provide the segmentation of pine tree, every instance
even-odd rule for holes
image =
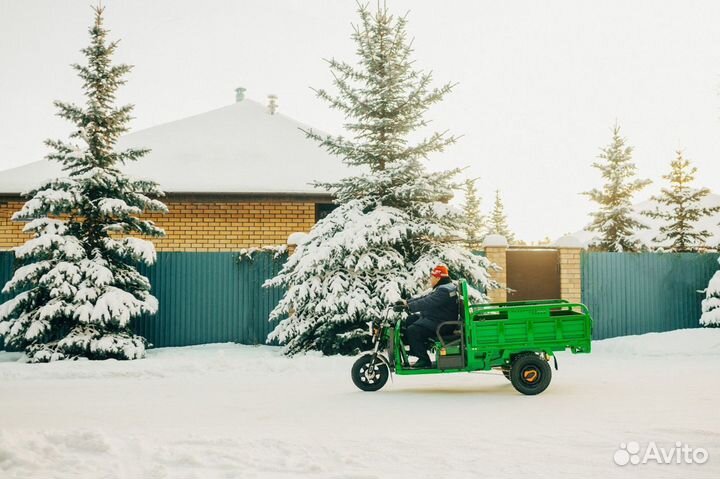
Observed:
[[[414,295],[425,289],[431,268],[440,263],[447,264],[454,278],[463,277],[481,288],[493,286],[487,275],[488,260],[451,241],[453,234],[462,224],[462,216],[445,205],[459,185],[453,181],[459,169],[429,174],[422,162],[428,155],[442,151],[456,139],[444,133],[434,133],[415,144],[410,141],[427,122],[424,115],[430,106],[440,101],[453,85],[431,88],[431,74],[413,70],[412,50],[406,34],[406,18],[394,18],[384,6],[372,14],[365,5],[359,5],[360,22],[352,36],[357,45],[359,64],[355,66],[333,59],[328,62],[339,94],[334,95],[319,89],[317,95],[346,116],[348,137],[324,136],[309,130],[306,135],[351,166],[360,166],[363,172],[335,183],[321,184],[335,195],[338,207],[316,224],[276,276],[266,282],[266,286],[283,286],[287,291],[270,315],[271,320],[283,319],[267,339],[285,344],[287,355],[309,350],[320,350],[327,354],[353,354],[369,346],[368,321],[378,317],[396,300]],[[476,291],[475,296],[481,301],[483,295]]]
[[[463,216],[464,220],[463,230],[468,247],[474,250],[480,249],[482,239],[486,233],[485,218],[480,209],[480,199],[477,193],[476,183],[477,179],[467,179],[465,182],[465,198],[463,206]]]
[[[154,198],[163,194],[151,181],[129,179],[119,169],[125,162],[137,160],[148,152],[143,149],[114,150],[116,141],[127,129],[132,106],[114,107],[115,94],[131,67],[123,64],[114,65],[110,62],[118,42],[107,42],[107,30],[103,28],[103,8],[95,8],[95,22],[90,29],[90,45],[82,50],[88,65],[72,65],[82,80],[86,101],[85,107],[56,101],[60,116],[74,123],[77,128],[68,141],[46,141],[51,150],[46,159],[60,162],[67,176],[48,181],[28,193],[29,201],[12,217],[13,221],[27,222],[24,231],[34,236],[14,252],[20,266],[2,291],[15,296],[0,306],[0,334],[8,346],[24,349],[31,362],[42,362],[76,357],[132,359],[144,356],[146,341],[130,331],[130,319],[145,313],[152,314],[158,309],[157,301],[150,293],[150,282],[136,270],[136,263],[152,264],[156,258],[153,242],[126,235],[132,233],[159,237],[164,233],[151,222],[137,218],[143,212],[167,212],[166,205]]]
[[[496,190],[495,199],[492,214],[491,212],[489,231],[490,234],[495,234],[504,236],[509,243],[515,243],[516,239],[514,235],[507,224],[507,218],[504,209],[504,205],[499,190]]]
[[[678,150],[675,158],[671,163],[671,173],[662,177],[670,182],[670,187],[661,189],[661,195],[650,198],[666,208],[657,207],[653,210],[643,211],[643,214],[651,218],[665,220],[665,224],[660,227],[660,235],[652,240],[657,243],[672,241],[670,248],[673,252],[688,252],[696,250],[698,246],[702,246],[704,242],[712,234],[706,230],[697,230],[696,225],[699,220],[720,211],[720,206],[714,207],[700,207],[700,201],[711,192],[708,188],[693,189],[690,184],[694,181],[697,168],[691,165],[689,160],[683,158],[682,151]]]
[[[606,182],[602,189],[594,189],[583,193],[599,205],[599,211],[592,213],[593,221],[587,230],[601,233],[601,238],[590,246],[605,251],[619,252],[624,251],[632,252],[640,250],[640,243],[632,237],[638,229],[646,229],[647,226],[632,218],[632,196],[652,182],[650,180],[636,179],[636,167],[632,160],[632,147],[626,145],[626,139],[620,136],[620,127],[616,124],[613,129],[612,140],[609,146],[602,149],[599,157],[600,161],[593,162],[592,166],[600,170]]]
[[[702,302],[701,306],[702,314],[700,320],[700,324],[704,326],[716,327],[720,327],[720,271],[716,271],[710,281],[705,291],[706,297]],[[718,258],[718,262],[720,262],[720,258]]]

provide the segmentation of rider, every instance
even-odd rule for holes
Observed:
[[[411,314],[406,321],[406,339],[410,347],[410,354],[418,357],[418,361],[412,366],[416,368],[427,368],[433,366],[425,346],[425,342],[428,338],[436,336],[436,330],[439,324],[445,321],[454,321],[458,318],[457,289],[450,279],[448,269],[445,265],[437,265],[430,274],[430,283],[433,291],[424,296],[407,300],[401,300],[396,303],[396,309],[407,308]]]

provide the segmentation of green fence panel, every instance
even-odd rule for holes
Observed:
[[[263,282],[277,273],[282,265],[282,261],[272,259],[272,254],[260,253],[253,255],[253,259],[237,262],[237,253],[159,252],[156,264],[150,267],[141,267],[140,271],[148,277],[152,284],[152,292],[159,300],[159,310],[156,315],[139,318],[133,322],[133,329],[156,347],[192,345],[219,342],[236,342],[246,344],[264,344],[267,336],[276,324],[268,321],[269,313],[282,297],[283,290],[278,288],[261,288]],[[14,258],[13,252],[0,252],[0,289],[12,277]],[[8,295],[0,295],[0,303],[8,299]]]
[[[133,326],[136,333],[146,337],[155,347],[178,346],[222,342],[236,342],[246,344],[264,344],[267,336],[275,324],[268,321],[269,313],[282,296],[283,290],[262,288],[262,283],[280,270],[281,262],[273,259],[270,254],[256,253],[251,260],[237,261],[237,253],[202,253],[166,252],[158,254],[158,262],[153,266],[140,268],[141,272],[149,278],[153,286],[153,294],[158,298],[160,306],[157,314],[134,321]]]
[[[11,298],[11,296],[1,292],[8,280],[10,280],[13,274],[14,266],[14,253],[11,251],[0,251],[0,305]],[[4,350],[4,344],[2,339],[0,337],[0,350]]]
[[[582,301],[587,305],[594,320],[593,335],[595,339],[699,327],[700,305],[703,296],[697,291],[704,289],[718,267],[718,254],[673,253],[615,253],[587,252],[581,255],[582,273]]]
[[[11,279],[13,273],[14,259],[14,253],[11,251],[0,251],[0,303],[10,299],[10,296],[2,293],[1,291],[6,283]]]

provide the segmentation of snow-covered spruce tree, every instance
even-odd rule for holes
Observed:
[[[691,184],[694,180],[697,168],[691,165],[689,160],[683,157],[682,151],[678,150],[675,158],[671,163],[671,173],[662,177],[670,182],[670,188],[662,188],[660,195],[650,198],[661,205],[653,210],[643,211],[643,214],[651,218],[664,220],[664,224],[659,228],[660,235],[652,240],[659,244],[673,242],[668,246],[672,252],[688,252],[695,251],[698,246],[702,246],[711,233],[706,230],[697,230],[697,222],[701,219],[720,211],[720,206],[714,207],[703,207],[699,204],[711,191],[707,188],[694,189]]]
[[[475,184],[478,179],[466,179],[464,186],[465,197],[462,210],[463,212],[464,223],[462,227],[466,242],[469,248],[475,250],[480,248],[480,243],[486,233],[486,218],[482,213],[480,207],[480,199],[477,193],[477,188]]]
[[[702,314],[700,320],[700,324],[703,326],[714,327],[720,327],[720,271],[715,272],[708,285],[705,291],[706,297],[702,302],[701,306]],[[720,258],[718,258],[718,262],[720,262]]]
[[[428,174],[422,162],[430,154],[442,151],[456,139],[443,133],[435,133],[414,144],[409,138],[427,124],[424,116],[429,107],[441,100],[451,87],[430,88],[431,75],[413,69],[412,50],[406,35],[406,18],[393,18],[384,6],[372,14],[366,6],[359,5],[360,22],[352,36],[357,45],[358,66],[335,60],[328,61],[339,93],[335,96],[322,89],[317,95],[346,116],[345,128],[350,137],[323,136],[308,130],[307,135],[349,165],[362,167],[363,173],[324,186],[334,193],[338,207],[314,226],[276,277],[267,281],[264,285],[286,287],[286,293],[270,315],[271,320],[282,320],[267,339],[286,344],[285,353],[292,354],[308,350],[319,350],[327,354],[353,354],[370,346],[367,322],[377,317],[393,302],[424,291],[432,266],[444,262],[455,278],[463,277],[482,288],[493,286],[487,275],[488,261],[472,253],[450,236],[462,226],[462,215],[443,204],[460,185],[452,182],[459,169]],[[479,301],[483,293],[476,292]]]
[[[616,124],[613,129],[611,144],[601,150],[599,157],[600,161],[593,162],[592,166],[600,170],[605,183],[602,189],[594,189],[583,193],[599,205],[599,210],[591,213],[593,220],[587,230],[601,233],[601,237],[590,246],[596,249],[614,252],[631,252],[638,251],[641,246],[637,240],[633,238],[635,231],[648,227],[632,217],[632,196],[652,182],[650,180],[636,179],[636,167],[632,160],[632,147],[626,145],[626,140],[620,134],[620,127]]]
[[[23,230],[35,236],[14,251],[20,266],[2,291],[15,296],[0,306],[0,334],[9,346],[24,349],[30,361],[41,362],[77,357],[130,359],[143,357],[146,341],[130,331],[130,320],[144,313],[155,313],[158,301],[150,294],[150,282],[136,270],[136,263],[152,264],[156,257],[152,242],[135,237],[123,236],[130,233],[159,237],[164,232],[152,223],[138,218],[142,212],[167,212],[165,205],[153,197],[162,195],[156,184],[149,181],[130,179],[119,170],[122,164],[142,157],[148,150],[136,149],[115,152],[114,146],[130,119],[131,106],[114,107],[115,93],[131,66],[110,64],[117,42],[108,42],[102,23],[102,7],[95,11],[95,23],[90,29],[91,44],[83,50],[88,65],[73,65],[82,80],[87,102],[84,107],[58,102],[59,115],[78,126],[68,141],[47,141],[52,150],[47,159],[60,162],[68,176],[46,182],[27,194],[30,198],[11,219],[27,223]]]
[[[507,223],[507,217],[504,211],[504,205],[499,190],[496,190],[494,205],[490,218],[488,232],[490,234],[495,234],[504,236],[507,239],[508,243],[515,243],[516,239],[509,227]]]

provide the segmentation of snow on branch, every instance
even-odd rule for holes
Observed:
[[[38,236],[55,234],[53,235],[65,235],[68,231],[65,221],[58,219],[54,219],[46,217],[43,217],[32,220],[23,227],[23,233],[33,233]]]
[[[156,259],[156,250],[154,244],[150,241],[134,237],[128,237],[118,240],[110,238],[105,238],[104,243],[107,249],[121,257],[130,259],[134,261],[140,261],[147,265],[151,265],[155,263]]]
[[[128,205],[125,201],[115,198],[103,198],[98,203],[98,207],[101,213],[108,215],[115,216],[137,215],[142,213],[141,209],[137,207]]]
[[[58,255],[66,258],[79,259],[85,256],[85,251],[77,238],[70,236],[65,236],[57,234],[45,234],[27,241],[27,242],[21,246],[14,248],[16,258],[21,259],[32,256],[43,254],[51,255],[57,257]]]
[[[76,310],[75,315],[76,319],[81,323],[98,323],[103,325],[112,324],[116,324],[121,327],[127,326],[132,318],[137,317],[144,313],[153,314],[157,311],[158,305],[156,298],[148,295],[142,298],[138,298],[131,293],[127,292],[115,287],[108,287],[102,295],[100,295],[94,305],[90,303],[86,303],[82,305]]]
[[[77,189],[77,183],[73,180],[61,178],[47,182],[35,191],[30,193],[34,196],[24,204],[20,211],[15,213],[11,216],[12,221],[24,221],[51,215],[57,216],[69,213],[75,209],[80,201],[80,194]]]
[[[702,310],[702,315],[700,319],[700,324],[704,326],[720,326],[720,271],[717,271],[710,280],[706,289],[705,288],[706,297],[702,302],[701,306]],[[720,258],[718,260],[720,263]]]
[[[268,253],[272,254],[272,259],[277,259],[288,252],[287,245],[269,245],[271,246],[266,246],[246,248],[239,251],[238,257],[238,261],[248,260],[252,261],[255,255],[259,253]]]

